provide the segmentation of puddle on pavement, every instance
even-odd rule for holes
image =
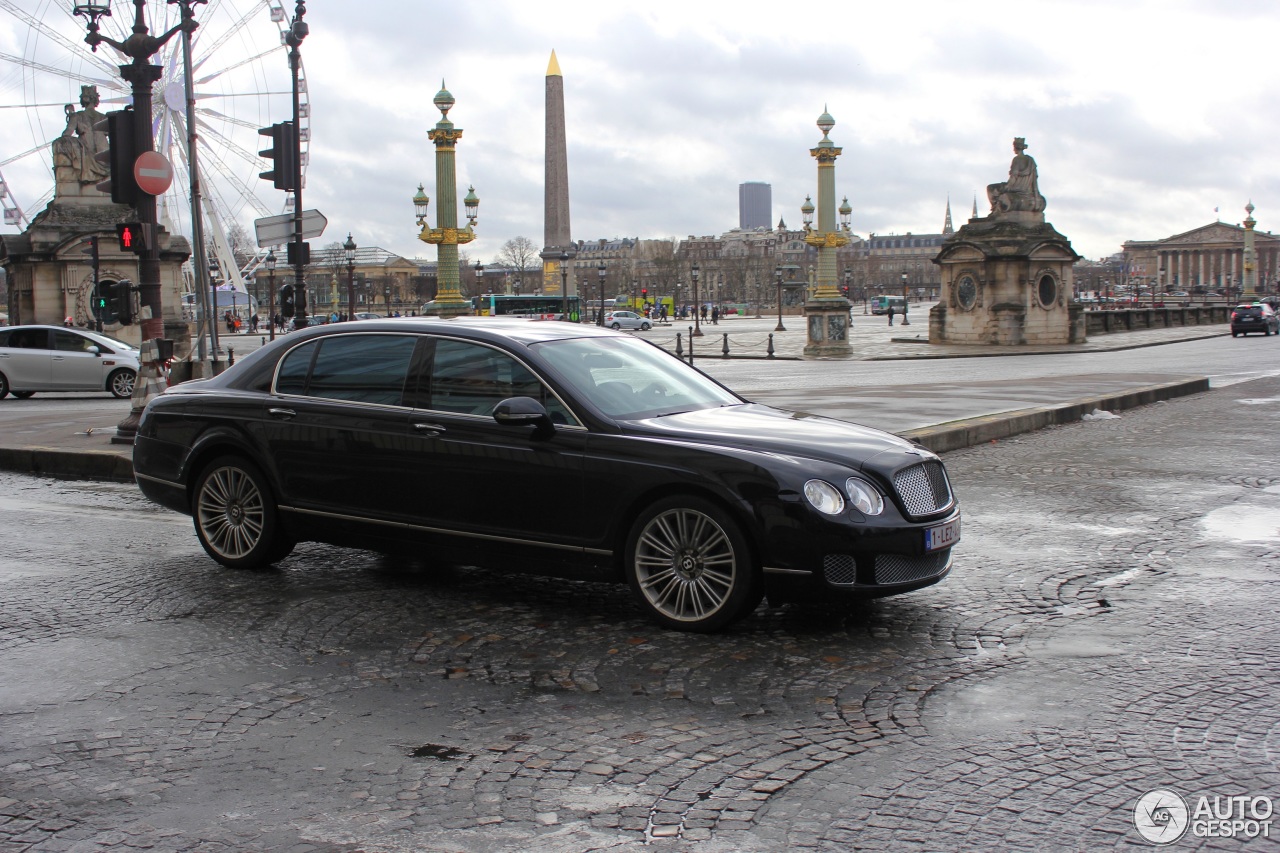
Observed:
[[[1270,398],[1247,398],[1239,400],[1236,402],[1247,405],[1262,405],[1276,403],[1280,403],[1280,397],[1272,397]]]
[[[453,760],[471,758],[470,754],[456,748],[438,744],[426,744],[410,751],[408,756],[416,758],[433,758],[439,760]]]
[[[1202,529],[1211,536],[1236,541],[1260,542],[1280,541],[1280,515],[1275,507],[1233,505],[1211,511],[1201,521]]]

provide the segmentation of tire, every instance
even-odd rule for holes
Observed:
[[[756,609],[764,590],[751,551],[738,525],[723,510],[707,500],[691,496],[676,496],[655,503],[642,513],[633,526],[625,551],[625,575],[635,598],[650,619],[669,629],[702,633],[715,632]]]
[[[6,398],[10,392],[10,386],[7,377],[2,373],[0,373],[0,399]]]
[[[111,392],[114,397],[118,399],[130,398],[132,396],[136,380],[136,372],[126,368],[122,368],[110,373],[107,382],[107,390]]]
[[[620,330],[621,328],[620,323],[616,322],[615,321],[612,325],[611,323],[611,328],[615,330]]]
[[[225,456],[216,459],[206,467],[197,480],[192,502],[192,515],[197,535],[206,553],[221,565],[236,569],[260,569],[282,559],[292,550],[294,542],[281,534],[274,497],[265,477],[257,466],[240,456]]]
[[[20,399],[28,399],[32,397],[37,392],[33,391],[13,391],[12,394],[15,398]]]
[[[640,330],[645,331],[650,330],[651,326],[649,323],[646,322],[641,324]]]

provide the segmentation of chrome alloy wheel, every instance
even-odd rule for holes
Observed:
[[[654,516],[641,531],[635,550],[634,571],[640,592],[656,612],[676,622],[701,622],[713,616],[725,606],[740,579],[739,557],[727,533],[714,519],[700,511],[688,508],[674,508]]]
[[[197,520],[204,541],[215,554],[228,560],[243,560],[262,540],[265,522],[265,510],[263,494],[253,479],[244,469],[233,466],[223,466],[214,470],[204,479],[196,502]]]

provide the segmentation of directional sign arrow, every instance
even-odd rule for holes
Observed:
[[[294,236],[294,214],[281,214],[255,219],[255,230],[258,247],[274,246],[291,242]],[[326,228],[328,221],[318,210],[312,209],[302,211],[302,239],[308,239],[321,236]]]

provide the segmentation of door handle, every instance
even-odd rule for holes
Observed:
[[[413,428],[416,432],[427,437],[435,437],[446,431],[445,427],[439,424],[429,423],[414,423]]]
[[[268,413],[272,416],[279,419],[288,420],[296,417],[296,413],[294,410],[283,408],[269,408]]]

